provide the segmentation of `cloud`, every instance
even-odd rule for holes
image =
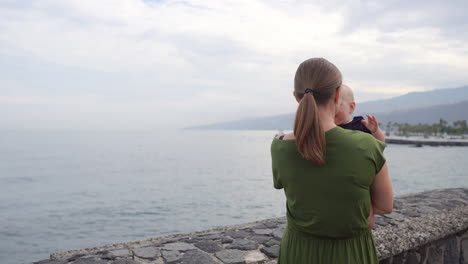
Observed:
[[[101,1],[81,0],[62,1],[44,0],[27,2],[3,1],[0,5],[0,90],[4,100],[0,102],[28,106],[33,111],[35,105],[50,102],[51,112],[64,112],[61,119],[66,120],[66,115],[77,115],[94,111],[111,115],[105,108],[111,109],[119,116],[131,119],[135,116],[144,127],[146,112],[159,113],[160,124],[182,126],[195,120],[202,123],[247,117],[254,114],[263,115],[294,111],[295,104],[291,96],[293,75],[299,63],[310,57],[325,57],[337,65],[343,73],[346,82],[368,100],[412,91],[461,86],[467,84],[468,58],[466,9],[463,1],[440,2],[434,1],[387,1],[383,2],[367,1],[266,1],[260,0],[216,1],[212,0],[168,1],[105,0]],[[97,102],[93,107],[73,102],[88,99]],[[67,111],[56,111],[66,106]],[[53,104],[58,100],[64,104]]]
[[[411,28],[433,28],[446,33],[452,33],[452,29],[461,29],[467,27],[466,12],[468,9],[464,0],[439,1],[433,0],[429,1],[417,0],[413,1],[395,0],[380,2],[367,0],[365,1],[350,1],[345,5],[344,10],[346,14],[346,25],[343,29],[343,32],[349,32],[358,28],[367,28],[371,27],[376,28],[384,32],[394,32]]]

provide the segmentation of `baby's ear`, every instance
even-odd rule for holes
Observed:
[[[350,105],[352,111],[354,112],[355,111],[356,103],[355,102],[351,102]]]

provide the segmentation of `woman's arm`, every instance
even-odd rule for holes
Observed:
[[[373,213],[376,214],[388,214],[392,212],[393,208],[393,194],[392,185],[388,173],[388,168],[386,162],[380,171],[375,177],[374,181],[371,186],[371,197]]]

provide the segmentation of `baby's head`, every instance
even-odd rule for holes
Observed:
[[[338,125],[347,123],[351,121],[352,121],[352,115],[355,109],[356,104],[355,104],[353,92],[349,86],[343,84],[340,88],[340,97],[336,114],[335,115],[335,123]]]

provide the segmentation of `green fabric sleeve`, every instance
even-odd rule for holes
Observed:
[[[278,164],[275,146],[275,140],[273,140],[271,147],[272,168],[273,180],[273,185],[275,189],[282,189],[283,187],[282,182],[281,184],[279,173],[277,167],[277,162]]]
[[[274,168],[273,169],[273,184],[275,189],[282,189],[283,187],[283,185],[282,185],[277,172],[276,172]]]

